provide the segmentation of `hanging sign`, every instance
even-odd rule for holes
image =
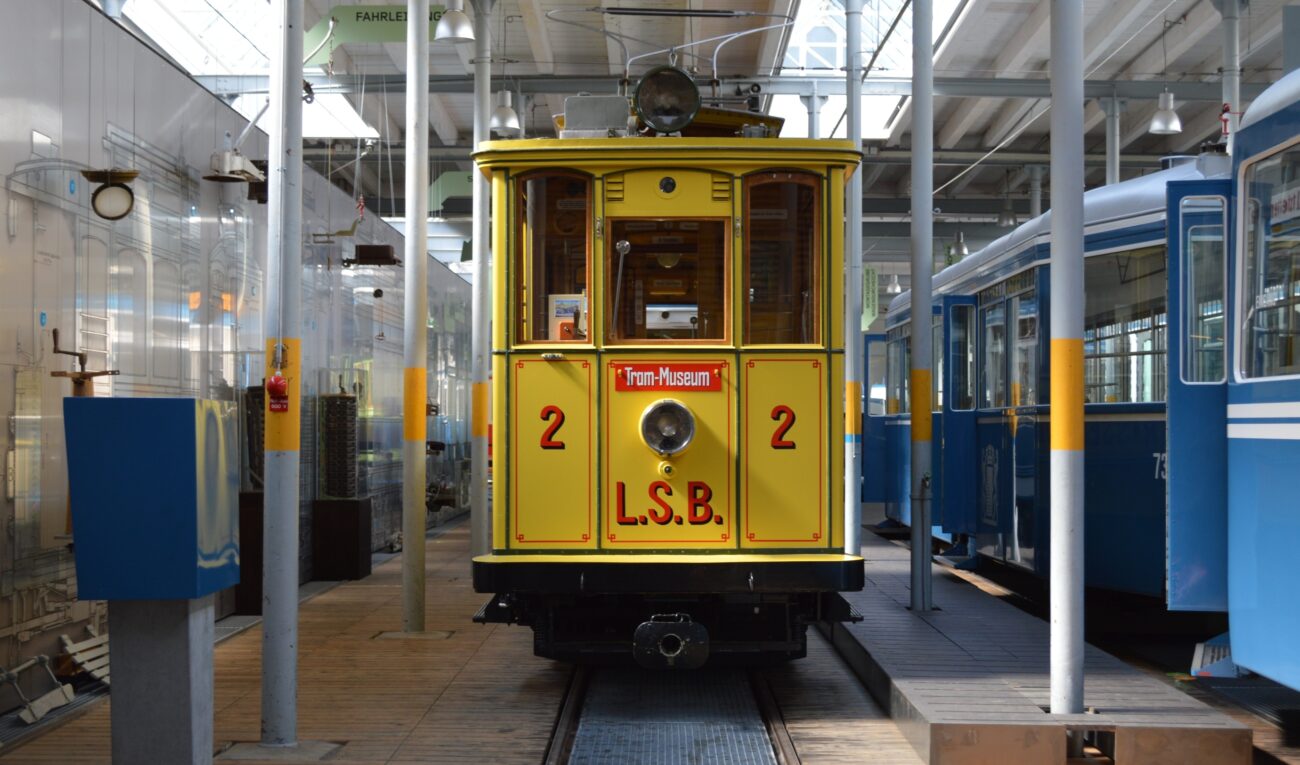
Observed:
[[[406,41],[407,5],[338,5],[330,9],[329,15],[324,17],[304,35],[304,51],[320,50],[305,64],[309,66],[323,64],[329,61],[332,49],[340,45],[350,43],[397,43]],[[431,5],[429,17],[430,26],[429,33],[432,41],[435,26],[446,9],[440,5]],[[333,34],[329,31],[331,18],[334,22]],[[328,35],[330,39],[326,45],[320,46]]]
[[[861,320],[861,331],[867,332],[877,316],[879,308],[878,303],[878,276],[876,270],[870,267],[863,266],[863,298]]]

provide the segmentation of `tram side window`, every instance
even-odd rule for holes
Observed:
[[[909,380],[910,370],[910,330],[908,324],[889,331],[886,409],[886,414],[901,414],[910,412]]]
[[[1025,406],[1038,404],[1038,303],[1034,290],[1010,298],[1011,313],[1016,317],[1016,327],[1014,355],[1011,370],[1011,406]]]
[[[980,408],[996,408],[1006,406],[1006,334],[1005,305],[1000,301],[982,309],[983,327],[983,363],[981,371],[981,385]]]
[[[1085,312],[1084,333],[1085,401],[1089,403],[1140,403],[1164,401],[1166,386],[1166,252],[1163,245],[1090,257],[1085,260]]]
[[[1241,374],[1249,379],[1300,374],[1300,148],[1292,147],[1247,167],[1243,189],[1248,193],[1244,213],[1245,247],[1242,257],[1245,268],[1242,284],[1243,303],[1241,315]]]
[[[952,307],[952,337],[949,349],[952,369],[952,408],[956,410],[970,410],[973,406],[975,382],[975,357],[973,335],[974,306],[962,305]]]
[[[941,412],[943,408],[944,385],[943,387],[945,355],[943,351],[943,321],[942,316],[935,316],[932,325],[931,367],[932,373],[932,408],[934,412]]]
[[[1188,382],[1221,382],[1224,378],[1225,362],[1224,358],[1225,256],[1226,241],[1225,202],[1222,197],[1188,197],[1180,205],[1184,266],[1183,315],[1182,332],[1184,339],[1182,359],[1184,380]]]
[[[528,176],[517,181],[519,230],[516,261],[518,313],[517,342],[588,342],[588,327],[589,255],[590,182],[587,178],[571,174],[545,173]]]
[[[728,221],[715,219],[624,219],[611,222],[606,266],[610,325],[606,334],[609,342],[716,341],[729,338],[727,314]]]
[[[818,342],[818,268],[820,248],[820,179],[813,174],[786,172],[765,172],[746,177],[744,229],[746,233],[745,295],[747,300],[744,342],[748,344],[805,344]]]
[[[879,416],[886,413],[887,364],[887,343],[877,340],[867,343],[867,412],[869,416]]]

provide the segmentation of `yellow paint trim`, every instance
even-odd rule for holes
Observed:
[[[269,396],[264,396],[265,438],[264,442],[266,451],[299,451],[301,439],[301,340],[297,338],[268,338],[266,342],[266,365],[268,378],[277,371],[285,378],[288,384],[288,411],[271,413]],[[275,350],[277,343],[284,346],[281,367],[277,370],[274,366]]]
[[[932,404],[931,371],[924,369],[913,369],[910,374],[910,384],[911,410],[914,415],[911,419],[911,441],[916,442],[929,442],[932,438]]]
[[[847,436],[859,435],[861,431],[861,383],[857,381],[847,381],[845,389],[846,412],[845,421],[845,432]]]
[[[1083,339],[1074,338],[1052,338],[1051,343],[1050,406],[1050,444],[1052,450],[1082,451],[1084,447],[1084,365]]]
[[[427,368],[404,368],[403,425],[404,440],[422,442],[427,440]]]
[[[472,423],[471,436],[475,438],[487,437],[488,431],[489,384],[485,382],[475,382],[472,386],[472,408],[471,417]]]
[[[618,554],[599,553],[595,554],[530,554],[504,555],[490,554],[473,558],[474,562],[490,564],[526,564],[549,563],[606,563],[631,565],[665,563],[688,564],[777,563],[856,562],[863,560],[860,556],[846,555],[838,553],[820,554],[686,554],[682,553],[660,554]]]

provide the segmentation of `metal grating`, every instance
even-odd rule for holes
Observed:
[[[570,758],[569,765],[622,765],[630,763],[654,763],[658,765],[690,765],[709,762],[718,765],[777,765],[770,739],[745,673],[737,671],[653,672],[630,669],[603,669],[595,674],[590,683]]]

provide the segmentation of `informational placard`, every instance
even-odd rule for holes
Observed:
[[[721,370],[712,364],[674,362],[670,363],[627,363],[618,365],[615,375],[615,390],[620,392],[633,391],[721,391]]]

